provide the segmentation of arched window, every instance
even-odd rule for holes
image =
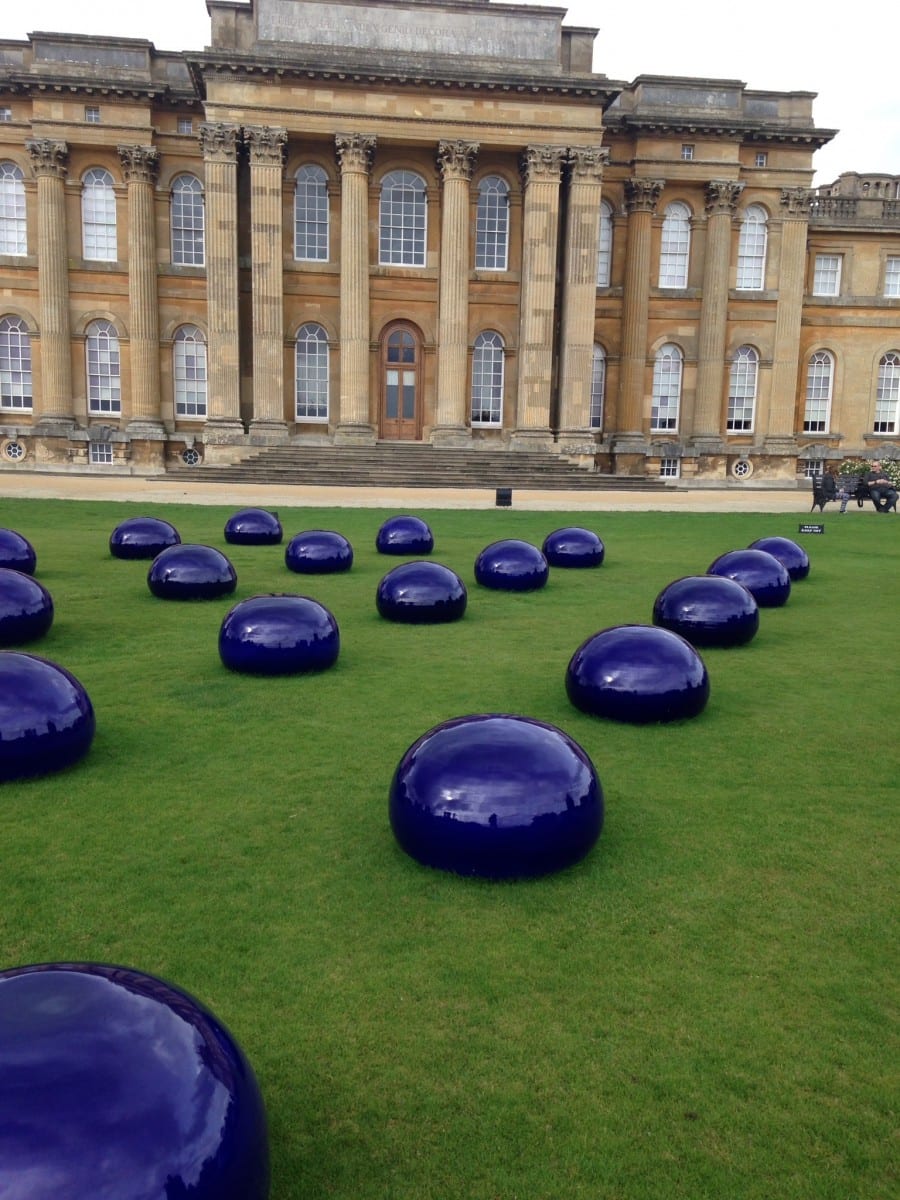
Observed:
[[[19,317],[7,316],[0,319],[0,407],[5,409],[28,410],[32,408],[32,379],[30,338],[24,321]]]
[[[890,351],[881,358],[879,365],[876,397],[875,416],[873,430],[877,433],[897,433],[900,416],[900,352]]]
[[[381,187],[379,221],[379,263],[385,265],[424,266],[426,259],[426,223],[427,207],[425,182],[419,175],[404,169],[386,174]]]
[[[597,258],[597,287],[609,287],[611,278],[612,245],[613,235],[613,210],[611,205],[604,200],[600,206],[598,247]]]
[[[116,205],[112,175],[102,168],[91,168],[82,178],[82,223],[83,257],[88,260],[113,261],[117,260]]]
[[[476,217],[476,269],[506,271],[508,262],[509,212],[509,188],[505,181],[497,176],[488,176],[479,183]]]
[[[198,418],[207,416],[207,348],[203,332],[194,325],[183,325],[176,331],[173,348],[173,365],[176,415],[191,418]]]
[[[329,261],[329,221],[328,180],[324,168],[314,164],[307,164],[299,167],[295,177],[294,208],[294,259],[302,261]]]
[[[659,279],[659,288],[687,288],[690,247],[690,229],[691,211],[684,203],[675,202],[666,207],[662,230]]]
[[[205,261],[205,222],[203,188],[199,179],[189,174],[176,176],[172,184],[171,195],[171,252],[173,264],[196,266],[203,266]]]
[[[729,380],[729,393],[726,429],[732,432],[747,432],[753,430],[757,388],[759,355],[753,347],[744,345],[737,350],[731,365]]]
[[[595,429],[602,429],[604,412],[606,380],[606,356],[604,348],[596,343],[593,348],[590,417],[590,428]]]
[[[826,351],[819,351],[812,355],[808,363],[805,405],[803,427],[803,432],[827,432],[829,427],[832,392],[834,362],[831,354]]]
[[[651,431],[676,430],[678,426],[683,370],[683,357],[680,349],[675,344],[666,344],[661,347],[655,358],[653,378],[651,419]]]
[[[91,414],[119,414],[121,410],[121,373],[119,343],[114,326],[109,321],[99,320],[89,324],[86,333],[86,356],[88,399],[88,409]]]
[[[26,213],[24,181],[23,171],[14,162],[4,161],[0,163],[0,254],[23,256],[27,253]]]
[[[327,332],[319,324],[307,323],[300,327],[297,333],[295,349],[295,400],[297,421],[327,421],[329,410],[329,369]]]
[[[498,427],[502,422],[505,355],[504,340],[494,331],[485,331],[475,338],[472,363],[472,385],[471,408],[473,426],[493,425]]]
[[[739,237],[736,284],[737,289],[758,290],[764,288],[767,246],[767,213],[761,205],[751,204],[744,212]]]

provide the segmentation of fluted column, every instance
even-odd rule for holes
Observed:
[[[587,451],[593,439],[590,423],[590,412],[596,303],[599,225],[603,170],[609,151],[598,147],[579,147],[569,149],[569,178],[562,302],[559,402],[559,440],[563,449]]]
[[[433,443],[464,445],[471,437],[466,422],[466,392],[468,345],[469,211],[469,186],[478,146],[464,141],[440,141],[438,149],[438,165],[443,182],[438,335],[436,420],[431,439]]]
[[[808,189],[799,187],[782,190],[780,199],[782,223],[781,251],[778,267],[778,297],[776,305],[772,382],[766,450],[789,455],[795,450],[795,406],[798,377],[802,304],[804,288],[810,197]]]
[[[721,448],[721,420],[727,325],[728,291],[732,222],[737,202],[744,185],[730,181],[710,181],[707,185],[706,213],[707,221],[702,300],[698,336],[698,366],[696,396],[692,428],[683,430],[686,436],[693,434],[698,451],[709,453]]]
[[[335,441],[372,442],[375,436],[369,413],[369,351],[370,329],[368,244],[368,187],[370,167],[375,147],[375,137],[356,134],[339,134],[334,141],[341,174],[340,375],[340,402],[339,423],[335,433]]]
[[[237,156],[239,129],[235,126],[217,123],[202,125],[200,132],[205,166],[208,341],[208,414],[205,437],[209,441],[228,441],[244,432],[240,417],[240,376],[238,278]]]
[[[130,316],[131,403],[128,431],[132,437],[160,439],[164,434],[160,408],[159,332],[154,210],[154,189],[159,167],[159,153],[154,147],[136,145],[120,145],[118,151],[127,186],[129,223],[128,252]]]
[[[566,150],[555,146],[530,146],[522,156],[521,167],[525,187],[523,225],[523,254],[519,333],[519,366],[515,429],[511,441],[512,448],[526,449],[553,444],[550,426],[557,246],[561,168]]]
[[[253,416],[249,432],[268,440],[283,440],[288,433],[284,413],[284,340],[282,194],[283,161],[287,137],[285,129],[252,126],[244,128],[244,139],[249,151],[251,191],[252,321],[253,362]]]
[[[33,399],[33,420],[36,425],[62,423],[72,427],[74,423],[72,388],[67,241],[65,203],[65,183],[68,161],[68,147],[65,142],[52,139],[37,139],[26,142],[37,183],[38,218],[37,245],[42,394]]]

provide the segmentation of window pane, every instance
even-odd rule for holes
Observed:
[[[882,358],[879,365],[875,410],[874,433],[898,433],[898,412],[900,412],[900,352],[891,351]]]
[[[679,413],[682,373],[682,356],[680,350],[675,345],[665,345],[658,352],[654,366],[651,418],[651,430],[656,431],[673,430],[677,429]]]
[[[887,297],[900,297],[900,257],[889,257],[886,261],[884,295]]]
[[[611,206],[607,202],[602,202],[600,208],[597,271],[597,287],[606,287],[610,286],[612,251],[613,223],[613,214]]]
[[[172,262],[179,265],[202,266],[205,262],[204,239],[204,227],[205,223],[203,190],[200,181],[192,175],[184,175],[176,178],[172,185],[171,213]]]
[[[590,424],[591,429],[602,429],[605,394],[605,383],[606,371],[605,352],[601,346],[595,344],[593,351],[591,397]]]
[[[840,289],[841,261],[841,255],[817,255],[815,259],[815,265],[813,287],[813,294],[820,296],[838,296]]]
[[[116,208],[112,177],[108,171],[93,167],[83,178],[82,210],[83,255],[86,260],[113,261],[117,260]]]
[[[30,339],[24,321],[15,317],[0,318],[0,407],[7,409],[30,410],[32,406],[32,379]]]
[[[479,334],[474,345],[472,367],[471,420],[473,425],[502,425],[505,355],[503,341],[499,334],[492,331]]]
[[[327,335],[325,329],[316,324],[306,324],[298,331],[296,345],[295,370],[296,382],[295,403],[296,419],[301,420],[323,421],[328,419],[329,395],[329,367]]]
[[[479,184],[476,218],[476,269],[491,270],[507,270],[509,219],[509,188],[500,177],[489,176]]]
[[[6,161],[0,163],[0,254],[23,255],[27,254],[27,241],[25,195],[23,171],[14,163]]]
[[[747,209],[741,226],[738,253],[736,285],[738,289],[762,289],[764,285],[767,242],[767,214],[761,206],[751,205]]]
[[[833,372],[833,360],[829,353],[822,351],[813,355],[808,362],[806,395],[803,428],[804,432],[828,432]]]
[[[758,355],[752,347],[743,346],[738,350],[730,370],[727,430],[734,432],[752,431],[753,427],[758,371]]]
[[[201,331],[196,326],[182,326],[176,333],[174,345],[174,370],[176,415],[188,417],[205,417],[207,413],[207,357],[205,340]]]
[[[97,321],[88,326],[86,342],[87,376],[89,411],[94,414],[118,414],[121,410],[119,342],[114,327],[107,321]]]
[[[675,203],[668,206],[663,223],[660,262],[659,284],[660,288],[683,288],[687,287],[690,243],[690,212],[685,204]]]
[[[426,237],[426,193],[424,181],[417,175],[408,171],[396,171],[387,175],[382,183],[380,203],[379,229],[380,263],[388,265],[424,266]]]
[[[294,256],[296,260],[313,261],[327,261],[329,256],[329,216],[327,186],[327,175],[320,166],[309,164],[301,167],[296,174],[294,205]]]

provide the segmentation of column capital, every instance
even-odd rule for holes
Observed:
[[[479,147],[478,143],[461,141],[463,140],[449,141],[441,140],[438,144],[437,163],[442,178],[445,182],[449,179],[470,181]]]
[[[65,178],[68,167],[68,146],[65,141],[44,138],[25,141],[26,147],[30,155],[32,168],[35,176],[48,176]]]
[[[705,209],[707,216],[722,214],[733,215],[736,209],[737,202],[744,188],[744,184],[739,182],[723,180],[710,180],[706,186],[706,200]]]
[[[376,140],[375,136],[356,134],[339,134],[335,136],[336,154],[341,172],[354,172],[368,174],[371,168],[375,150]]]
[[[141,182],[154,184],[158,176],[159,166],[159,151],[154,147],[138,145],[118,145],[117,149],[126,182]]]
[[[520,170],[526,187],[533,182],[545,182],[558,183],[561,175],[561,168],[568,151],[562,147],[547,145],[527,146],[520,159]]]
[[[205,123],[200,125],[200,139],[203,155],[205,160],[232,164],[236,162],[239,132],[239,126],[221,123]]]
[[[283,165],[287,140],[287,133],[285,128],[262,126],[245,126],[243,130],[244,143],[248,147],[251,164]]]
[[[629,213],[636,212],[645,212],[654,213],[660,196],[665,185],[663,180],[633,178],[625,180],[625,198],[626,208]]]
[[[780,197],[780,204],[783,216],[787,218],[808,220],[812,195],[811,190],[803,187],[796,187],[792,188],[783,188]]]
[[[594,181],[598,183],[602,182],[604,170],[609,161],[610,153],[609,148],[596,146],[577,146],[568,148],[566,160],[572,178],[582,181]]]

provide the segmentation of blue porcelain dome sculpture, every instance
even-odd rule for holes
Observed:
[[[699,654],[684,638],[666,629],[644,625],[621,625],[602,630],[585,641],[573,655],[566,672],[566,690],[572,704],[586,713],[622,722],[639,724],[668,722],[697,716],[706,706],[710,691],[707,670]]]
[[[283,529],[277,514],[258,508],[246,508],[232,515],[227,521],[224,528],[224,535],[227,543],[245,545],[273,545],[282,543]]]
[[[285,552],[285,563],[289,570],[303,574],[327,574],[348,571],[353,564],[353,549],[347,538],[337,532],[328,530],[310,530],[296,534],[290,541]]]
[[[781,561],[766,551],[758,549],[738,549],[719,556],[708,568],[709,574],[731,578],[748,588],[760,607],[781,607],[787,602],[791,589],[791,580],[787,569]]]
[[[376,595],[376,607],[382,617],[396,622],[413,624],[446,623],[461,619],[467,607],[467,591],[460,577],[448,567],[432,561],[402,563],[387,573],[379,583]]]
[[[278,675],[320,671],[331,667],[338,657],[341,642],[336,619],[326,607],[314,599],[299,595],[273,594],[256,596],[237,603],[224,618],[219,632],[219,652],[225,667],[238,672],[267,675]]]
[[[519,716],[490,714],[460,717],[440,724],[418,739],[401,758],[390,785],[388,817],[400,847],[420,863],[463,875],[497,879],[537,877],[579,862],[595,844],[603,824],[603,791],[590,758],[579,745],[557,727]]]
[[[180,544],[181,538],[174,526],[167,521],[158,518],[146,516],[140,516],[127,519],[116,526],[109,539],[110,552],[115,557],[121,559],[151,559],[170,546]]]
[[[18,645],[41,638],[53,624],[54,607],[51,595],[38,581],[28,574],[7,568],[0,568],[0,646]]]
[[[542,551],[551,567],[572,568],[587,568],[600,566],[604,560],[605,548],[603,541],[593,531],[580,527],[564,527],[556,530],[547,535],[542,546]]]
[[[178,600],[207,600],[230,594],[235,590],[237,583],[236,571],[227,557],[214,547],[197,544],[181,544],[164,549],[152,562],[148,574],[148,585],[152,593],[159,598]]]
[[[532,544],[518,539],[508,539],[494,542],[481,551],[475,562],[475,575],[477,583],[490,589],[522,592],[537,590],[545,586],[549,575],[548,561],[541,550]]]
[[[20,571],[24,573],[33,575],[36,568],[36,553],[31,543],[22,535],[16,531],[5,528],[0,528],[0,566]]]
[[[765,551],[775,556],[785,566],[792,581],[799,581],[807,578],[810,571],[810,562],[809,557],[805,549],[791,539],[777,536],[769,536],[758,539],[751,544],[750,548]]]
[[[696,647],[730,647],[746,644],[756,635],[759,625],[759,610],[756,600],[746,587],[734,580],[723,576],[702,575],[681,578],[669,584],[659,593],[654,604],[652,618],[654,624],[680,635]]]
[[[376,536],[376,548],[379,554],[417,556],[430,554],[434,546],[433,534],[427,523],[419,517],[411,515],[398,515],[387,519],[380,527]]]
[[[82,684],[63,667],[35,655],[14,651],[0,651],[0,781],[41,776],[66,768],[81,759],[90,748],[95,732],[95,714],[90,700]]]
[[[193,996],[162,980],[130,968],[103,964],[62,962],[18,967],[0,972],[0,1126],[3,1130],[3,1152],[0,1156],[0,1195],[26,1200],[86,1200],[90,1197],[123,1200],[268,1200],[269,1160],[266,1113],[254,1072],[237,1042],[223,1024]]]

